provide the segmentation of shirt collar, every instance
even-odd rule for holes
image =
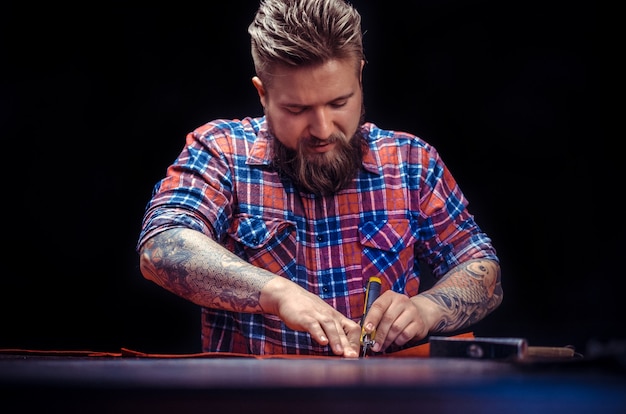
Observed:
[[[247,164],[252,165],[263,165],[267,166],[271,164],[271,156],[274,138],[269,132],[267,128],[267,124],[264,117],[256,134],[256,138],[252,146],[247,159]],[[371,145],[368,152],[365,155],[362,162],[363,168],[367,171],[378,175],[382,174],[381,168],[378,164],[374,155],[375,148]],[[370,137],[368,133],[368,127],[365,125],[361,126],[362,131],[365,135],[368,142],[370,141]]]
[[[264,118],[259,130],[256,133],[256,137],[250,150],[247,160],[247,164],[252,165],[271,165],[271,157],[274,137],[271,135],[267,129],[267,125]]]

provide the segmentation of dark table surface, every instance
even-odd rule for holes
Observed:
[[[520,362],[450,358],[285,359],[277,358],[163,358],[0,355],[0,388],[4,412],[152,413],[169,412],[180,414],[189,412],[286,413],[389,413],[393,412],[466,413],[626,413],[626,371],[619,361],[583,360]]]

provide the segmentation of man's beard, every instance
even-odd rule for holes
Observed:
[[[362,157],[367,151],[368,145],[358,128],[356,133],[349,139],[342,133],[335,133],[324,142],[335,143],[335,149],[322,153],[312,153],[306,149],[320,139],[316,138],[304,138],[300,140],[296,150],[289,149],[281,143],[278,139],[274,138],[274,145],[273,164],[278,170],[281,175],[290,179],[294,185],[303,191],[319,195],[333,194],[345,188],[356,176],[362,164]]]

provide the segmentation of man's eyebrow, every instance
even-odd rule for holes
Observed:
[[[332,103],[334,102],[348,99],[354,96],[355,92],[351,92],[344,95],[335,98],[327,102],[328,105],[328,103]],[[284,107],[301,108],[305,108],[310,106],[311,105],[307,105],[298,103],[290,103],[288,102],[281,105]]]

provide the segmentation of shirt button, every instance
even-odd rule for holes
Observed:
[[[324,237],[320,235],[319,234],[316,238],[318,242],[320,242],[324,240]]]
[[[327,293],[329,290],[329,288],[327,287],[323,287],[322,290],[323,292]]]

